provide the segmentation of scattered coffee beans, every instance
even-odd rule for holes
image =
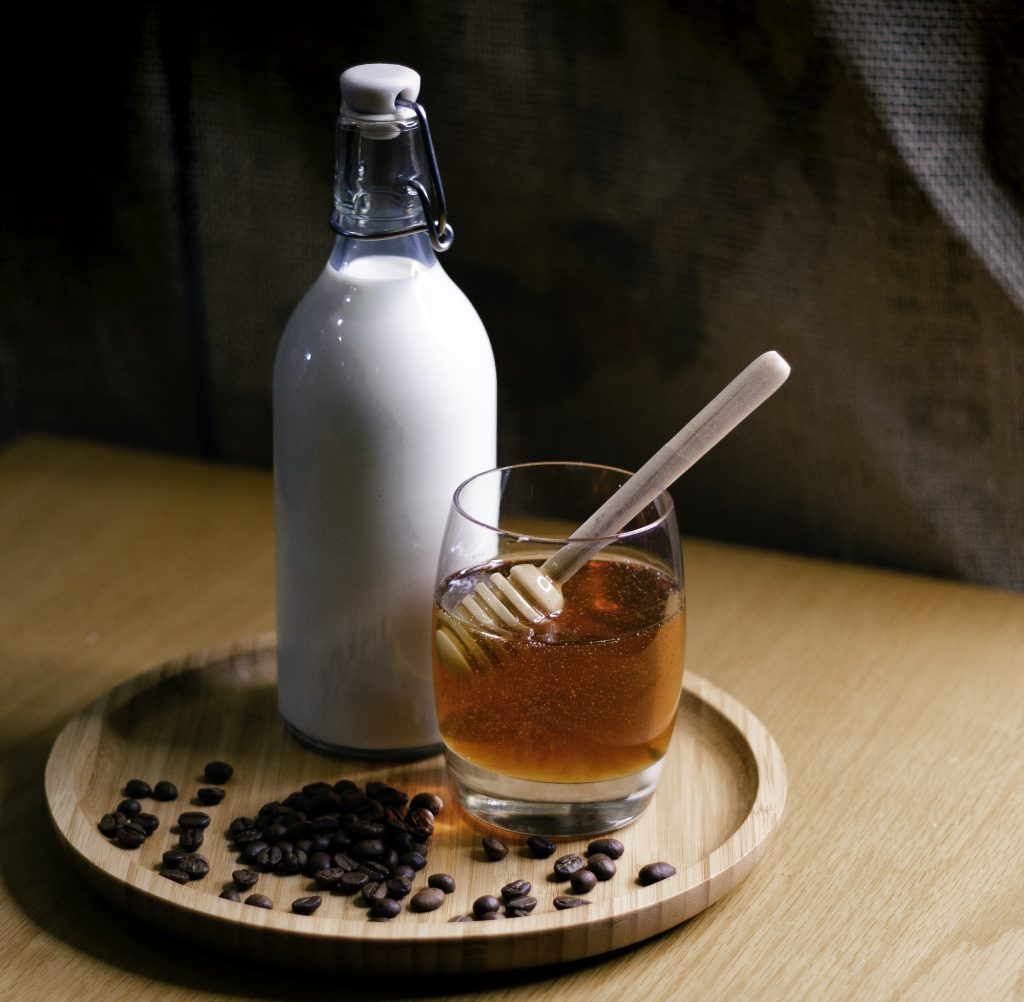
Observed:
[[[143,828],[147,835],[151,835],[159,826],[159,818],[152,814],[140,812],[133,817],[133,822],[139,825]]]
[[[204,812],[198,811],[190,811],[179,814],[178,823],[181,828],[194,828],[205,829],[210,825],[211,819],[210,815]]]
[[[232,878],[235,885],[239,890],[247,890],[253,887],[259,881],[259,875],[254,871],[247,869],[239,869],[232,872]]]
[[[622,842],[616,839],[605,837],[593,841],[588,845],[587,852],[588,855],[601,854],[608,856],[611,860],[617,860],[623,855],[625,848]]]
[[[142,809],[140,802],[136,799],[129,798],[121,801],[116,808],[117,811],[131,818],[140,813]]]
[[[372,917],[380,919],[391,919],[398,915],[401,911],[402,905],[397,901],[388,897],[384,897],[373,900],[369,907],[369,912]]]
[[[170,801],[176,799],[178,795],[177,787],[171,781],[163,780],[156,783],[153,788],[152,795],[157,801]]]
[[[430,887],[437,888],[443,891],[446,895],[454,892],[456,885],[454,878],[448,874],[441,873],[431,874],[428,878],[428,884]]]
[[[204,771],[204,775],[207,781],[212,784],[220,785],[229,780],[234,773],[234,769],[230,764],[220,761],[213,761],[206,764]]]
[[[645,886],[653,884],[672,876],[676,873],[675,867],[666,862],[660,861],[647,864],[642,867],[639,872],[638,880],[640,884]]]
[[[431,793],[418,793],[412,799],[409,804],[410,810],[415,810],[420,808],[424,808],[430,811],[435,816],[441,813],[444,807],[443,801],[438,795]]]
[[[190,880],[196,880],[205,878],[209,872],[210,868],[207,859],[203,856],[197,853],[190,853],[183,857],[177,864],[178,869],[186,874]]]
[[[197,790],[197,798],[203,805],[216,805],[224,799],[225,791],[222,787],[204,787]]]
[[[512,918],[525,916],[530,913],[536,908],[537,902],[536,898],[528,895],[512,898],[506,902],[505,911],[506,916]]]
[[[416,892],[411,899],[409,905],[410,910],[416,912],[427,912],[436,910],[443,904],[446,896],[443,890],[435,887],[427,887]]]
[[[492,836],[487,836],[482,839],[482,848],[487,859],[491,861],[499,861],[508,855],[509,849],[507,845],[499,838]]]
[[[220,892],[219,896],[220,898],[236,902],[241,902],[241,897],[238,891],[232,888],[226,888]]]
[[[609,857],[600,853],[595,853],[588,858],[587,869],[594,873],[598,880],[603,881],[611,879],[616,873],[616,866],[613,860]]]
[[[129,849],[136,849],[144,843],[147,837],[145,830],[140,826],[130,821],[116,827],[115,838],[117,842],[121,847]]]
[[[556,842],[538,835],[532,835],[527,840],[527,846],[531,854],[537,858],[546,858],[551,856],[556,851],[557,847]]]
[[[476,918],[480,918],[489,913],[496,913],[502,905],[498,898],[492,895],[486,895],[478,898],[474,901],[472,908],[473,913]]]
[[[299,898],[292,902],[291,908],[293,912],[303,915],[311,915],[322,905],[322,898],[316,894]]]
[[[188,873],[176,868],[171,868],[163,868],[159,871],[161,876],[179,884],[187,884],[190,880]]]
[[[574,852],[560,857],[554,864],[553,870],[555,878],[559,880],[567,880],[575,873],[583,869],[586,864],[583,858]]]
[[[570,880],[571,889],[578,894],[586,893],[593,889],[597,883],[597,877],[593,872],[588,869],[583,869],[571,875]]]
[[[565,910],[591,904],[588,900],[579,897],[567,895],[560,895],[555,897],[553,903],[555,908],[559,910]]]
[[[524,896],[529,894],[532,888],[531,883],[525,880],[518,879],[508,883],[502,887],[501,892],[502,899],[506,902],[514,898]]]
[[[198,828],[182,827],[179,833],[178,843],[181,848],[191,852],[201,847],[204,840],[204,832],[202,828]]]
[[[244,903],[252,906],[267,909],[273,909],[273,904],[270,898],[265,895],[257,893],[249,895],[246,899]]]
[[[142,799],[150,797],[153,791],[148,783],[139,779],[132,779],[127,782],[124,789],[127,797],[135,799]]]

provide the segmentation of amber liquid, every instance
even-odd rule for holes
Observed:
[[[670,574],[657,567],[634,560],[603,557],[591,561],[563,585],[564,610],[541,626],[513,632],[489,632],[473,626],[458,612],[457,603],[480,580],[496,570],[507,572],[508,564],[492,564],[450,577],[435,599],[435,630],[451,615],[468,630],[486,657],[471,657],[469,667],[444,663],[434,651],[435,692],[441,733],[448,748],[477,766],[517,778],[553,782],[590,782],[631,775],[651,766],[665,754],[672,734],[682,683],[685,618],[683,597]]]

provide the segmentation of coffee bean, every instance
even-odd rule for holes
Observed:
[[[98,825],[100,831],[106,838],[114,838],[119,825],[124,824],[128,819],[123,815],[115,813],[107,813],[101,819]]]
[[[351,895],[356,893],[370,880],[370,876],[365,872],[361,870],[355,870],[343,873],[335,885],[335,889],[340,893],[346,895]]]
[[[209,872],[210,868],[208,862],[202,855],[193,853],[187,855],[180,860],[177,865],[179,870],[187,874],[190,880],[196,880],[204,878]]]
[[[370,875],[371,879],[375,879],[386,880],[391,874],[389,868],[376,861],[368,860],[359,863],[358,868]]]
[[[254,861],[255,866],[260,870],[264,872],[269,872],[276,868],[282,859],[283,854],[280,848],[276,846],[268,846],[259,853]]]
[[[255,863],[260,853],[269,848],[269,843],[262,840],[256,840],[243,846],[239,855],[239,860],[246,864],[250,864]]]
[[[317,895],[310,895],[299,898],[292,902],[291,908],[293,912],[302,915],[311,915],[322,905],[322,898]]]
[[[428,875],[428,885],[441,890],[446,894],[450,894],[455,890],[456,886],[454,878],[448,874],[442,873]]]
[[[405,804],[408,799],[407,794],[379,781],[368,781],[365,788],[367,796],[371,797],[383,806],[400,806]]]
[[[532,888],[531,883],[525,880],[517,879],[503,886],[501,890],[501,896],[506,902],[517,897],[528,895]]]
[[[532,912],[536,907],[537,903],[537,899],[528,895],[514,898],[506,902],[505,911],[506,916],[511,918],[522,917]]]
[[[232,838],[236,845],[240,847],[246,846],[254,842],[265,842],[262,829],[253,826],[248,828],[232,833]]]
[[[402,877],[391,877],[386,882],[387,896],[396,900],[400,900],[407,896],[411,891],[412,887],[412,882]]]
[[[236,870],[232,872],[232,878],[236,887],[240,890],[247,890],[254,886],[259,880],[259,874],[249,869],[245,868]]]
[[[552,855],[556,851],[557,847],[555,842],[542,836],[534,835],[527,838],[527,846],[531,854],[536,858],[546,858]]]
[[[344,827],[347,835],[355,842],[365,840],[382,839],[386,831],[386,825],[381,822],[362,821],[357,819]]]
[[[588,846],[587,851],[587,855],[602,854],[607,856],[613,860],[617,860],[623,855],[625,848],[622,842],[616,839],[606,837],[592,841]]]
[[[204,769],[204,775],[207,781],[213,784],[220,785],[230,779],[233,774],[234,770],[230,764],[220,761],[214,761],[207,764]]]
[[[285,839],[288,831],[288,826],[282,822],[274,821],[274,822],[261,823],[260,827],[264,838],[270,843],[275,844]]]
[[[428,887],[420,890],[411,898],[409,905],[410,910],[417,912],[427,912],[435,910],[441,906],[446,898],[443,890],[433,887]]]
[[[204,831],[200,828],[182,828],[179,834],[178,839],[179,846],[188,851],[192,851],[202,846],[204,839]]]
[[[413,868],[403,864],[395,866],[391,869],[388,875],[392,877],[403,877],[411,881],[414,879],[416,872]]]
[[[162,860],[165,866],[172,868],[176,868],[178,862],[187,854],[188,850],[178,847],[165,851],[162,855]]]
[[[127,797],[135,799],[144,799],[150,797],[153,792],[148,782],[138,779],[133,779],[128,781],[125,786],[124,791]]]
[[[388,889],[386,883],[382,881],[370,880],[361,888],[359,893],[361,899],[365,904],[369,905],[378,899],[388,897]]]
[[[232,888],[226,888],[220,892],[219,897],[226,900],[237,902],[241,902],[241,897],[238,891]]]
[[[160,822],[158,817],[152,814],[143,812],[137,814],[132,820],[143,828],[148,836],[154,832],[159,826]]]
[[[335,853],[332,857],[332,861],[334,866],[345,871],[349,871],[359,869],[359,864],[353,859],[346,854],[342,853]]]
[[[270,898],[262,894],[257,893],[248,896],[245,900],[245,904],[266,909],[273,909],[273,904]]]
[[[490,921],[503,919],[505,917],[498,911],[493,911],[482,914],[478,916],[474,916],[474,921]]]
[[[492,895],[486,895],[478,898],[473,903],[472,910],[475,917],[479,918],[489,913],[496,913],[499,909],[501,904],[498,898]]]
[[[197,790],[197,798],[203,805],[216,805],[224,799],[225,791],[222,787],[204,787]]]
[[[488,860],[493,861],[498,861],[505,858],[508,854],[509,850],[507,845],[499,838],[492,836],[487,836],[482,839],[482,845],[484,853]]]
[[[135,849],[142,845],[146,840],[147,836],[145,830],[140,826],[130,821],[116,827],[115,838],[117,842],[121,847],[129,849]]]
[[[380,860],[385,851],[383,841],[379,838],[361,840],[355,843],[350,849],[349,854],[355,859],[360,861],[367,860]]]
[[[176,799],[178,795],[178,789],[172,782],[165,780],[161,780],[154,785],[152,795],[157,801],[170,801]]]
[[[593,872],[588,869],[584,869],[572,874],[570,878],[570,883],[573,891],[578,894],[583,893],[587,893],[595,887],[597,883],[597,877]]]
[[[436,793],[422,792],[416,794],[409,803],[410,810],[424,808],[430,811],[436,816],[444,809],[444,802]]]
[[[282,858],[275,868],[276,873],[284,875],[292,875],[301,873],[305,869],[308,859],[307,855],[304,851],[297,849],[293,849],[290,851],[282,851]]]
[[[638,879],[640,884],[647,886],[672,876],[676,873],[675,869],[670,863],[660,861],[649,863],[640,868]]]
[[[459,914],[449,919],[449,923],[460,923],[472,921],[473,919],[472,915]]]
[[[559,910],[563,910],[575,908],[584,905],[589,905],[590,901],[579,897],[567,895],[559,895],[554,898],[553,903],[555,908]]]
[[[326,890],[330,890],[336,888],[340,882],[346,871],[337,867],[330,867],[316,872],[313,877],[314,882],[317,888]]]
[[[604,881],[609,879],[616,874],[616,866],[613,860],[609,857],[601,853],[597,853],[590,856],[587,864],[587,868],[594,873],[598,880]]]
[[[400,864],[408,866],[417,871],[422,870],[426,865],[426,858],[422,853],[414,851],[407,851],[399,854],[398,859]]]
[[[133,818],[142,811],[141,803],[136,799],[128,798],[120,802],[115,810],[130,818]]]
[[[179,815],[178,819],[178,823],[181,828],[194,828],[205,829],[210,825],[211,819],[209,814],[199,811],[188,811]]]
[[[374,899],[369,906],[369,914],[375,918],[384,919],[390,919],[400,914],[402,906],[399,902],[391,898],[386,897]]]
[[[188,884],[191,878],[188,873],[176,868],[162,868],[159,872],[161,876],[174,882],[180,884]]]
[[[575,873],[583,869],[586,864],[582,857],[575,853],[571,853],[560,857],[554,864],[553,868],[554,876],[559,880],[567,880]]]
[[[405,819],[406,822],[413,830],[414,835],[425,840],[430,838],[433,834],[434,830],[434,815],[428,808],[418,808],[409,811]]]

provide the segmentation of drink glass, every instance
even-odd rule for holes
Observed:
[[[449,774],[464,810],[485,823],[508,830],[546,835],[581,836],[619,828],[639,816],[651,800],[673,732],[682,684],[685,620],[682,555],[671,495],[662,493],[563,584],[564,609],[540,623],[508,627],[480,625],[459,603],[479,583],[519,562],[541,563],[630,476],[627,472],[598,465],[556,462],[510,466],[482,473],[464,482],[455,492],[442,544],[435,589],[433,664],[436,706]]]

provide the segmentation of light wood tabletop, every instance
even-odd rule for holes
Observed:
[[[3,757],[0,839],[0,997],[25,999],[368,998],[609,999],[1020,999],[1024,992],[1024,595],[686,538],[688,616],[687,667],[751,708],[779,743],[788,771],[788,802],[773,843],[737,889],[689,921],[636,946],[571,964],[503,973],[410,977],[308,974],[243,963],[174,939],[119,910],[85,883],[62,849],[48,818],[42,776],[51,745],[65,724],[93,699],[152,666],[195,652],[262,637],[274,628],[272,491],[268,473],[76,441],[30,437],[0,452],[0,747]]]

